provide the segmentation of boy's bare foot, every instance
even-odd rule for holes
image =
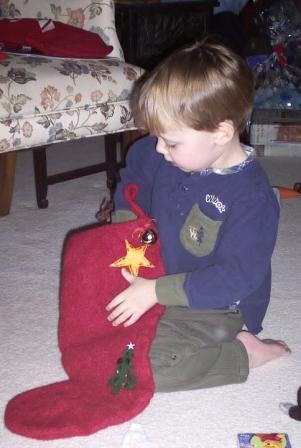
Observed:
[[[267,339],[261,340],[247,331],[242,331],[235,337],[242,342],[246,349],[249,359],[249,367],[254,368],[258,367],[272,360],[280,357],[287,354],[291,353],[291,351],[285,342],[277,340]]]

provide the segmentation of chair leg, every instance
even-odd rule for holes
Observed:
[[[105,158],[106,168],[107,182],[107,186],[110,191],[110,195],[112,199],[116,187],[117,181],[117,174],[119,169],[119,165],[117,159],[117,146],[118,140],[120,136],[119,134],[109,134],[105,136]]]
[[[105,170],[107,175],[107,186],[110,191],[110,195],[112,199],[116,186],[118,177],[118,173],[120,166],[124,166],[125,162],[125,156],[129,145],[144,134],[140,131],[128,131],[121,133],[111,134],[105,135],[105,162],[94,165],[81,168],[74,170],[48,176],[47,171],[47,160],[46,147],[37,148],[33,150],[33,155],[36,195],[37,203],[39,208],[48,208],[48,203],[47,196],[48,190],[48,186],[56,183],[100,172]],[[121,140],[121,162],[117,160],[117,143]]]
[[[105,135],[105,160],[107,179],[107,186],[110,191],[110,195],[112,200],[115,191],[118,178],[119,168],[125,165],[125,159],[127,151],[130,145],[139,138],[145,134],[145,132],[138,130],[133,130],[120,133],[112,134]],[[121,152],[121,161],[117,161],[117,143],[120,142]]]
[[[33,151],[33,158],[35,181],[36,193],[36,197],[37,203],[39,208],[48,208],[47,192],[48,193],[47,168],[46,147],[35,149]]]
[[[8,215],[10,210],[13,192],[16,164],[16,151],[12,152],[0,154],[0,216]]]

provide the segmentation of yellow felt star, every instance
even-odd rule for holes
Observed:
[[[134,247],[125,239],[126,248],[127,252],[125,256],[113,262],[110,266],[115,267],[128,267],[131,274],[137,276],[139,272],[140,267],[148,267],[152,268],[154,267],[148,259],[144,256],[147,247],[146,245],[138,247]]]

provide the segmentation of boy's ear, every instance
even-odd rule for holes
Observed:
[[[235,133],[235,129],[233,125],[233,122],[229,120],[226,120],[219,123],[218,127],[215,132],[216,139],[215,141],[217,145],[221,145],[222,146],[228,143],[233,137]]]

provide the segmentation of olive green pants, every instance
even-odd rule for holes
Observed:
[[[242,343],[235,338],[238,332],[242,329],[243,323],[240,313],[222,310],[193,310],[188,308],[176,306],[168,306],[159,322],[156,335],[153,341],[149,355],[152,367],[156,392],[166,392],[196,389],[243,382],[248,378],[249,370],[248,355]]]

